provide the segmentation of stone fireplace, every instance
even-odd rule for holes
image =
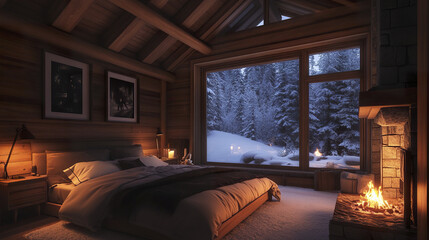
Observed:
[[[403,198],[404,172],[404,168],[405,150],[411,150],[410,141],[411,143],[410,128],[410,111],[409,107],[394,107],[392,108],[382,108],[373,121],[372,138],[372,154],[371,158],[372,172],[375,177],[375,185],[379,185],[382,186],[383,192],[383,196],[388,199]]]
[[[361,93],[359,117],[371,120],[371,136],[370,158],[367,162],[366,173],[374,175],[374,184],[376,189],[381,185],[383,197],[393,206],[398,207],[398,211],[394,210],[392,215],[383,211],[362,211],[357,205],[363,199],[357,194],[339,193],[333,217],[330,223],[330,239],[416,239],[415,217],[413,213],[416,209],[415,201],[415,177],[412,172],[416,162],[416,118],[414,90],[410,89],[402,89],[398,90],[380,90]]]

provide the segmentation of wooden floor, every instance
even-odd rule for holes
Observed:
[[[26,239],[23,236],[27,233],[39,228],[58,222],[59,220],[58,218],[42,215],[38,216],[34,216],[26,217],[23,219],[19,219],[17,223],[4,223],[0,225],[0,239],[5,240],[22,240]]]

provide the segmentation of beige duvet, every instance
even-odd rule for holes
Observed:
[[[276,184],[267,178],[256,178],[250,180],[198,193],[181,201],[172,215],[151,205],[140,205],[135,208],[129,218],[124,220],[135,225],[158,232],[170,239],[212,239],[216,237],[219,226],[248,204],[269,190],[275,197],[280,198],[279,192]],[[96,231],[109,213],[109,201],[121,189],[132,187],[138,184],[156,180],[160,178],[200,168],[196,166],[171,165],[162,167],[143,167],[117,172],[88,181],[79,185],[72,191],[64,202],[59,212],[59,218]]]

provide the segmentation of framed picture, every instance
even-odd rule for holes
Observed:
[[[137,122],[138,111],[137,110],[137,87],[137,80],[138,79],[108,71],[107,74],[107,115],[107,121],[130,122]]]
[[[44,117],[47,118],[66,119],[81,120],[89,120],[90,113],[89,94],[89,65],[75,60],[56,55],[51,53],[45,52],[44,57],[44,86]]]

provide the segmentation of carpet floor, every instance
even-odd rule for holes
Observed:
[[[285,240],[289,239],[294,240],[320,240],[329,239],[329,221],[332,217],[338,193],[315,191],[311,189],[283,186],[279,186],[282,193],[282,201],[278,202],[267,202],[229,233],[224,239],[229,240],[255,239],[262,240],[275,240],[280,239]],[[95,233],[63,221],[60,221],[54,224],[38,229],[27,234],[23,237],[30,240],[66,240],[70,239],[95,240],[103,240],[118,239],[131,240],[138,239],[131,236],[120,233],[105,230]]]

